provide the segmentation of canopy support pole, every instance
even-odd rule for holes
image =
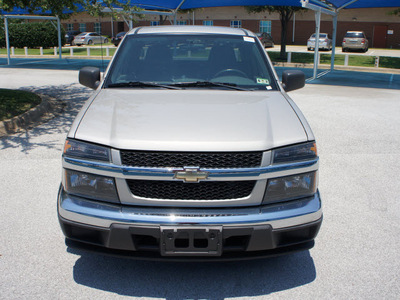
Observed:
[[[336,14],[333,18],[333,25],[332,40],[332,44],[331,61],[331,71],[335,70],[334,69],[335,54],[335,50],[337,34],[337,16]]]
[[[9,37],[8,24],[8,20],[7,16],[4,16],[5,33],[6,42],[7,54],[7,64],[10,65],[10,48]]]
[[[62,49],[61,32],[61,28],[60,19],[57,15],[57,23],[58,39],[59,56],[60,61],[62,58]]]
[[[318,70],[319,58],[319,43],[320,31],[320,27],[321,11],[319,10],[315,12],[316,29],[315,38],[314,58],[314,66],[313,75],[312,79],[316,79]]]
[[[182,5],[183,5],[186,0],[182,0],[179,5],[178,5],[174,11],[174,25],[178,24],[177,23],[177,15],[178,11]]]

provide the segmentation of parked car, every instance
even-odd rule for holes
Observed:
[[[108,38],[101,35],[95,32],[84,32],[74,37],[73,43],[78,46],[85,45],[91,45],[95,44],[108,43]]]
[[[322,221],[321,199],[318,190],[318,159],[315,138],[304,116],[287,93],[303,87],[305,83],[305,74],[298,70],[285,70],[280,81],[261,43],[255,34],[247,30],[214,26],[151,26],[136,28],[128,32],[103,77],[97,67],[83,67],[78,75],[80,83],[95,90],[75,119],[67,136],[62,157],[62,181],[58,195],[58,216],[68,247],[94,250],[99,252],[154,259],[188,259],[200,257],[204,259],[230,259],[283,254],[312,247]]]
[[[73,41],[75,37],[76,36],[82,33],[80,31],[76,31],[74,30],[72,31],[67,31],[65,35],[66,41],[66,43],[71,45],[71,46],[73,45]]]
[[[319,38],[319,49],[324,50],[331,50],[332,48],[332,41],[330,37],[327,33],[320,33]],[[316,35],[315,33],[311,35],[307,42],[307,50],[310,51],[315,49],[315,45],[316,39],[315,41]]]
[[[127,33],[125,32],[119,32],[116,36],[111,39],[111,42],[116,46],[118,46],[121,41],[125,35]]]
[[[362,31],[347,31],[343,39],[342,46],[342,52],[346,52],[350,50],[360,50],[367,53],[369,45],[368,40],[364,32]]]
[[[269,47],[274,47],[274,42],[272,37],[269,33],[263,32],[262,33],[258,33],[256,34],[261,42],[263,44],[264,48]]]

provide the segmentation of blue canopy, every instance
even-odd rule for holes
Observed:
[[[298,6],[302,6],[300,0],[131,0],[130,3],[134,6],[149,10],[174,10],[178,8],[182,9],[186,9],[206,7],[241,6],[256,5]],[[328,4],[332,9],[337,9],[345,6],[346,9],[351,8],[363,8],[386,7],[400,7],[400,0],[357,0],[353,2],[355,0],[309,0],[310,3],[323,7],[327,7]],[[19,8],[15,8],[12,12],[7,12],[0,9],[0,14],[27,14],[28,10]],[[34,12],[37,14],[49,14],[52,12]],[[346,6],[350,2],[352,4]]]

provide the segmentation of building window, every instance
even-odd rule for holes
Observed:
[[[231,20],[230,23],[230,27],[235,28],[241,28],[242,26],[242,21],[240,20]]]
[[[80,23],[79,26],[79,31],[84,32],[86,32],[86,23]]]
[[[72,23],[68,23],[67,26],[67,31],[72,31],[73,29],[73,24]]]
[[[94,23],[94,31],[100,34],[101,34],[101,23]]]
[[[259,32],[265,32],[271,34],[271,21],[266,21],[264,20],[259,22]]]
[[[206,26],[213,26],[213,21],[211,20],[203,20],[203,25]]]
[[[160,22],[158,21],[151,21],[150,24],[152,26],[159,26],[160,24]]]
[[[187,25],[187,21],[177,21],[177,25]]]

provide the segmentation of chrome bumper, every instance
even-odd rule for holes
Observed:
[[[314,196],[288,202],[255,207],[237,208],[197,208],[179,209],[163,207],[151,207],[151,208],[113,204],[98,202],[67,194],[61,186],[58,196],[58,212],[60,217],[69,221],[99,227],[108,228],[114,224],[137,225],[210,225],[236,226],[261,225],[269,225],[274,229],[278,229],[300,225],[316,221],[322,218],[321,202],[318,191]]]

